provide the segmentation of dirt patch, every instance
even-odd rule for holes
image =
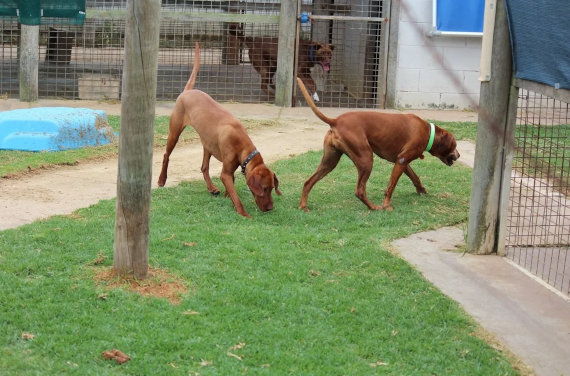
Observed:
[[[167,298],[171,303],[176,305],[180,303],[183,295],[188,291],[187,283],[182,279],[171,274],[166,270],[149,266],[148,277],[143,280],[138,279],[133,276],[121,276],[110,266],[96,272],[94,279],[97,284],[107,290],[118,289],[125,289],[131,292],[146,296],[157,298]],[[106,299],[106,294],[100,294],[99,299]]]

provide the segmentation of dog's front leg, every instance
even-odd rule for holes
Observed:
[[[210,177],[209,172],[209,164],[212,154],[209,152],[204,148],[203,151],[203,160],[201,168],[201,171],[203,175],[205,182],[206,182],[208,191],[213,195],[218,195],[220,192],[218,188],[214,185]]]
[[[397,161],[395,164],[391,174],[388,186],[385,193],[385,197],[383,201],[382,208],[390,211],[394,209],[390,206],[391,197],[401,175],[406,169],[408,165],[403,165]]]
[[[415,187],[418,194],[427,194],[427,192],[416,173],[413,171],[410,165],[407,165],[405,170],[404,171],[404,172],[410,179]]]
[[[223,167],[221,175],[221,179],[226,189],[226,195],[230,197],[232,201],[237,212],[244,217],[251,218],[251,217],[246,211],[241,201],[238,196],[236,189],[235,189],[233,172],[229,172]]]

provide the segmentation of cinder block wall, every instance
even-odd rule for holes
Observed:
[[[458,109],[473,108],[473,103],[478,103],[480,83],[478,80],[482,37],[436,36],[430,36],[429,33],[432,28],[432,0],[401,0],[402,5],[399,14],[397,66],[396,65],[395,104],[397,108],[453,108]]]

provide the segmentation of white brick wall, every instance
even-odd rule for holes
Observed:
[[[406,108],[472,108],[478,103],[480,83],[478,80],[481,49],[481,37],[437,36],[428,36],[432,26],[432,0],[401,0],[401,4],[398,34],[398,55],[397,59],[395,97],[397,107]]]

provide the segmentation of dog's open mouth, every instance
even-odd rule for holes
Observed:
[[[456,159],[452,156],[450,157],[448,157],[444,163],[448,166],[452,166],[454,163]]]
[[[320,63],[323,68],[323,69],[325,72],[329,72],[330,70],[330,64],[328,63],[324,63],[322,62]]]

